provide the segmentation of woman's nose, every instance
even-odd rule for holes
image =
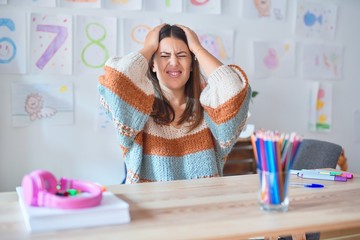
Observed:
[[[169,64],[173,66],[176,66],[178,64],[178,60],[177,56],[173,55],[171,55],[169,60]]]

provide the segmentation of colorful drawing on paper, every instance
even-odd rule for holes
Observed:
[[[297,36],[309,38],[319,38],[327,40],[331,40],[334,39],[335,35],[337,16],[337,6],[324,4],[319,3],[298,1],[297,8],[297,12],[295,28],[295,32]]]
[[[124,54],[127,54],[131,52],[140,50],[144,44],[145,38],[148,32],[153,28],[161,23],[160,19],[124,19],[124,44],[123,48],[124,50]]]
[[[289,77],[295,75],[295,43],[292,41],[275,42],[265,41],[253,41],[254,61],[254,76],[260,78],[275,76],[278,77]]]
[[[104,5],[107,9],[108,8],[114,9],[115,8],[119,10],[134,11],[143,9],[142,8],[142,4],[143,4],[142,0],[106,0],[104,1]],[[150,1],[145,1],[148,2]]]
[[[241,6],[240,15],[247,18],[254,18],[271,19],[279,21],[284,21],[286,18],[287,1],[285,0],[249,0],[247,1],[242,1],[240,2]]]
[[[56,0],[30,0],[32,4],[33,5],[43,7],[56,7]]]
[[[26,58],[23,56],[26,56],[26,42],[21,40],[25,39],[25,33],[26,33],[24,24],[25,20],[24,16],[16,13],[9,14],[3,13],[0,19],[0,73],[26,73]]]
[[[319,44],[305,44],[303,48],[303,62],[302,60],[303,68],[303,76],[308,78],[329,79],[340,79],[342,76],[343,48],[341,45]]]
[[[332,125],[331,121],[332,107],[332,84],[328,83],[322,83],[314,82],[313,84],[312,82],[310,97],[311,98],[310,103],[309,127],[310,131],[330,131]]]
[[[233,54],[234,36],[234,32],[231,30],[218,30],[214,31],[200,30],[195,31],[197,32],[199,39],[203,47],[209,51],[210,53],[223,62],[227,64],[232,62],[233,60]]]
[[[44,72],[45,73],[71,74],[72,66],[72,20],[71,16],[63,15],[48,15],[31,13],[31,29],[30,33],[31,51],[30,57],[31,71],[34,73]]]
[[[73,88],[71,83],[55,83],[47,84],[43,83],[33,84],[20,82],[12,83],[12,112],[13,126],[25,126],[33,124],[49,124],[53,125],[64,124],[73,124]]]
[[[147,10],[163,12],[175,12],[179,13],[182,12],[183,6],[183,1],[173,0],[153,0],[151,1],[144,1],[144,6]]]
[[[102,69],[105,63],[111,55],[116,55],[117,31],[117,18],[107,18],[84,16],[78,16],[77,18],[76,45],[76,71],[81,73],[85,72],[89,74],[95,74],[100,72],[98,71]]]
[[[221,14],[221,0],[188,0],[184,3],[186,3],[185,8],[186,6],[186,11],[190,13],[195,13],[214,14]]]
[[[100,8],[101,6],[101,0],[59,0],[60,2],[59,1],[60,6],[64,7],[75,8]]]

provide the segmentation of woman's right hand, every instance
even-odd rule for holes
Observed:
[[[159,44],[159,33],[163,26],[164,27],[166,24],[166,22],[155,27],[147,33],[144,44],[143,48],[140,51],[141,54],[149,61],[153,54],[157,51]]]

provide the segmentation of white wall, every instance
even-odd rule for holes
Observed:
[[[288,1],[289,14],[286,22],[280,23],[246,19],[240,18],[237,13],[238,5],[238,0],[223,0],[223,15],[198,15],[186,13],[164,13],[151,11],[121,12],[113,10],[97,9],[34,8],[21,5],[18,0],[8,0],[9,3],[17,3],[17,5],[10,5],[0,6],[0,17],[2,11],[29,13],[27,12],[70,14],[75,15],[113,16],[118,17],[120,23],[122,18],[152,17],[158,19],[160,15],[164,22],[184,24],[196,28],[212,28],[231,29],[235,30],[235,63],[240,65],[248,72],[252,88],[260,92],[251,105],[251,117],[248,123],[254,123],[257,128],[271,129],[287,132],[294,131],[307,137],[321,139],[339,143],[344,147],[349,164],[349,170],[360,174],[360,143],[354,141],[355,135],[354,111],[360,108],[360,99],[359,95],[360,85],[360,69],[358,57],[360,56],[360,29],[357,25],[360,21],[360,1],[354,0],[317,0],[324,3],[333,3],[339,5],[337,30],[335,40],[330,42],[343,44],[345,49],[344,55],[343,78],[333,83],[333,130],[329,133],[316,133],[307,131],[307,85],[309,81],[304,79],[298,73],[296,78],[286,79],[255,79],[251,78],[250,43],[252,39],[273,40],[280,40],[291,39],[295,40],[300,44],[306,40],[296,38],[293,33],[293,25],[295,0]],[[98,105],[96,97],[97,76],[87,75],[78,75],[64,76],[60,78],[74,82],[75,112],[74,124],[69,126],[34,126],[18,128],[11,127],[11,83],[16,80],[29,80],[44,77],[40,75],[12,75],[0,73],[0,110],[1,114],[0,123],[0,191],[11,191],[20,184],[23,175],[38,168],[51,170],[57,177],[64,176],[74,178],[91,180],[106,184],[116,184],[122,181],[123,169],[120,150],[118,146],[115,134],[98,133],[95,129],[95,119],[94,110]]]

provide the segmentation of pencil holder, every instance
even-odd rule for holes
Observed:
[[[262,171],[258,171],[260,180],[260,185],[259,194],[258,198],[261,209],[265,211],[271,211],[284,212],[288,211],[289,200],[288,199],[288,187],[289,171],[270,172],[266,171]]]

